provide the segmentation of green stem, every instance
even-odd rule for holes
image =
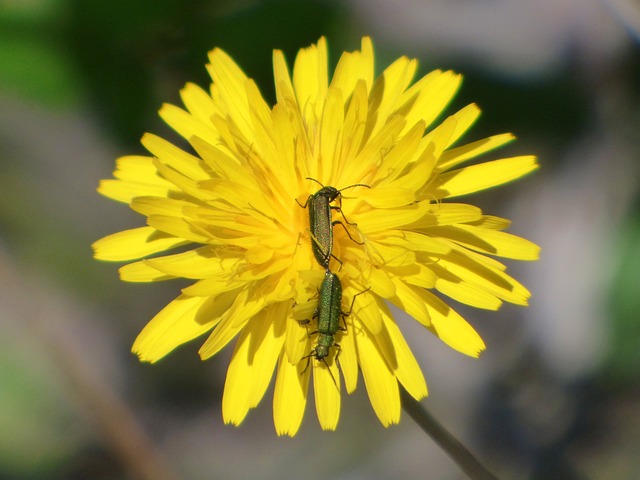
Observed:
[[[468,450],[432,416],[424,409],[425,408],[401,387],[401,396],[404,409],[422,429],[426,433],[432,438],[461,469],[471,480],[498,480],[498,478],[487,470],[475,457],[472,453]]]

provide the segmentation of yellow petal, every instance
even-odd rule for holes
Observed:
[[[333,88],[328,90],[326,98],[321,122],[320,139],[320,157],[316,171],[311,172],[312,177],[325,178],[335,178],[338,172],[341,149],[340,141],[342,137],[342,132],[344,117],[344,102],[340,90]]]
[[[371,269],[370,284],[372,291],[381,297],[386,299],[390,298],[395,295],[396,292],[395,285],[383,269],[377,268]]]
[[[439,277],[435,284],[435,288],[440,292],[459,302],[478,308],[493,310],[498,310],[503,303],[496,297],[482,288],[466,282],[460,279],[455,278],[447,278]]]
[[[438,275],[446,278],[448,274],[459,278],[503,300],[520,305],[526,305],[530,294],[528,290],[518,282],[503,271],[488,264],[479,262],[467,254],[468,251],[461,249],[453,252],[446,257],[440,258],[437,264],[430,266]]]
[[[219,177],[228,180],[237,184],[244,184],[248,179],[245,169],[231,153],[226,151],[218,145],[214,145],[198,137],[193,137],[189,139],[191,145],[213,173],[211,177]]]
[[[371,240],[376,240],[380,243],[391,245],[397,245],[417,252],[421,252],[436,255],[446,255],[451,249],[446,243],[440,240],[435,236],[428,235],[418,232],[403,230],[390,231],[384,236],[380,235],[379,240],[374,237],[370,237]]]
[[[390,267],[406,265],[415,262],[416,257],[414,252],[400,246],[394,246],[368,241],[367,244],[367,248],[371,253],[372,256],[379,265],[383,267]]]
[[[250,126],[250,119],[249,106],[247,101],[246,86],[247,77],[234,61],[221,49],[216,48],[209,53],[209,57],[210,63],[207,68],[211,77],[219,92],[219,97],[223,102],[224,109],[229,119],[224,119],[230,123],[230,127],[237,128],[245,140],[253,137],[252,130]]]
[[[133,229],[122,231],[103,238],[95,242],[92,246],[94,250],[94,257],[99,260],[112,261],[124,261],[136,259],[150,255],[190,243],[189,241],[157,230],[156,228],[148,227],[141,227]]]
[[[338,360],[345,384],[346,391],[350,394],[354,392],[357,386],[358,372],[358,364],[356,352],[355,335],[352,324],[348,323],[348,330],[338,335],[337,340],[341,347],[340,354]]]
[[[432,325],[428,328],[443,341],[452,348],[472,357],[478,357],[481,352],[486,348],[484,342],[475,330],[455,311],[434,295],[426,291],[420,291],[419,293],[428,307]]]
[[[435,152],[435,145],[430,142],[424,149],[416,161],[409,165],[404,175],[396,179],[391,185],[394,186],[402,186],[416,192],[416,195],[419,200],[434,200],[434,197],[428,198],[421,193],[424,189],[425,185],[429,183],[432,176],[432,171],[436,161]]]
[[[250,309],[246,304],[248,293],[246,289],[239,292],[233,291],[223,293],[216,297],[215,305],[218,307],[216,320],[219,322],[216,328],[201,347],[198,353],[203,360],[209,358],[217,353],[231,341],[237,335],[256,312],[257,309]]]
[[[420,146],[423,138],[425,125],[421,121],[411,127],[408,132],[401,137],[389,150],[384,152],[378,174],[379,180],[379,184],[383,185],[390,184],[397,186],[402,186],[403,184],[396,181],[400,176],[405,174],[410,166],[415,163],[422,154],[422,150]],[[362,193],[366,195],[367,191]]]
[[[243,353],[240,349],[240,343],[237,343],[232,357],[229,364],[223,393],[222,406],[222,414],[224,423],[238,426],[245,418],[250,408],[250,396],[252,376],[250,372],[245,358],[243,358]],[[244,331],[250,330],[248,326]]]
[[[398,384],[395,376],[380,353],[372,335],[367,330],[365,326],[356,322],[356,331],[360,332],[357,337],[357,347],[358,357],[368,395],[373,408],[381,423],[386,427],[392,424],[398,424],[400,417],[400,400]]]
[[[378,179],[381,175],[379,159],[385,152],[390,151],[397,142],[399,136],[406,123],[405,118],[399,115],[386,119],[386,121],[377,131],[370,132],[371,124],[367,124],[364,133],[362,141],[362,146],[358,148],[357,155],[347,166],[344,172],[344,182],[348,185],[358,183],[371,183],[369,179]],[[370,111],[367,119],[375,114]]]
[[[287,271],[290,266],[291,268],[291,259],[289,256],[277,258],[263,265],[248,265],[246,270],[237,273],[237,280],[249,281],[266,279],[271,276],[274,276],[277,280],[279,272],[281,274]]]
[[[464,195],[503,184],[516,179],[538,168],[535,156],[520,156],[487,162],[444,173],[438,176],[431,185],[429,190],[438,198],[443,198]]]
[[[285,304],[272,305],[254,317],[243,330],[236,344],[226,377],[222,407],[224,423],[231,423],[237,425],[244,419],[249,409],[256,407],[262,398],[270,382],[276,361],[280,353],[284,338],[283,331],[284,323],[281,313],[289,307]]]
[[[116,188],[123,191],[129,191],[130,198],[146,195],[155,196],[169,196],[169,192],[174,195],[180,194],[172,184],[160,176],[155,164],[155,158],[144,156],[126,156],[116,159],[116,169],[113,176],[121,181],[104,180],[99,189],[100,192],[108,195],[107,189]]]
[[[419,322],[428,327],[431,325],[430,312],[426,305],[426,303],[422,297],[423,290],[405,284],[401,279],[393,278],[393,281],[396,287],[396,296],[389,300],[395,305],[406,312]]]
[[[314,389],[316,409],[319,422],[323,430],[335,430],[338,423],[340,412],[340,381],[339,372],[334,361],[325,363],[313,360],[314,364],[313,369]]]
[[[465,161],[501,147],[514,140],[515,136],[509,133],[491,136],[459,147],[450,149],[443,153],[438,160],[437,167],[438,171],[445,171]]]
[[[325,38],[321,37],[316,45],[312,45],[299,51],[294,64],[293,75],[293,83],[298,104],[303,108],[303,115],[309,125],[315,124],[320,117],[323,108],[324,100],[328,87],[327,54],[327,47]]]
[[[394,276],[401,278],[405,283],[416,286],[429,289],[436,287],[437,274],[429,266],[414,262],[396,267],[390,269]]]
[[[361,323],[366,324],[369,330],[370,331],[375,334],[379,332],[382,328],[382,320],[378,303],[376,297],[367,292],[357,297],[357,302],[353,308],[355,312],[348,312],[357,315]]]
[[[149,227],[153,227],[152,230],[159,231],[158,235],[162,234],[166,236],[170,236],[180,239],[182,244],[186,244],[194,242],[199,243],[207,243],[210,237],[204,234],[203,230],[197,228],[193,223],[186,222],[183,218],[161,215],[154,215],[148,218]],[[150,237],[151,242],[155,237]],[[140,258],[139,257],[130,257],[132,258]]]
[[[164,104],[159,112],[160,117],[174,130],[188,141],[192,136],[196,136],[210,142],[214,142],[219,138],[219,134],[211,122],[211,117],[207,119],[206,123],[190,114],[182,109],[173,105],[168,104]]]
[[[351,97],[348,101],[348,106],[345,116],[341,142],[342,142],[342,153],[340,166],[348,170],[352,167],[352,159],[356,158],[361,147],[362,139],[365,133],[367,113],[368,113],[368,102],[367,85],[364,80],[360,80],[355,84],[355,89]],[[357,172],[352,177],[357,179]]]
[[[298,184],[298,179],[297,172],[298,164],[302,158],[309,158],[304,153],[302,157],[297,156],[299,152],[296,152],[297,145],[301,145],[308,146],[308,143],[301,138],[301,136],[296,134],[296,129],[303,130],[299,113],[295,111],[291,111],[292,119],[286,110],[276,105],[272,111],[271,115],[273,126],[273,135],[272,139],[275,149],[278,153],[273,159],[273,170],[278,172],[277,178],[279,181],[279,193],[283,194],[283,198],[287,198],[291,195],[284,195],[283,189],[287,186]],[[298,138],[297,142],[290,141],[293,138]]]
[[[293,365],[285,358],[281,357],[279,362],[274,392],[273,411],[275,428],[278,435],[283,435],[294,436],[297,432],[301,424],[305,409],[307,400],[309,375],[302,375],[301,371],[305,366],[300,366],[300,362]]]
[[[427,127],[441,114],[444,109],[453,98],[457,91],[462,81],[462,76],[451,71],[443,71],[436,70],[428,74],[406,90],[399,101],[402,105],[399,110],[406,115],[408,126],[422,120]]]
[[[468,225],[460,224],[461,225],[452,226],[439,230],[439,234],[448,238],[463,246],[480,252],[503,257],[521,260],[537,260],[539,257],[540,247],[528,240],[511,234],[495,230]]]
[[[295,101],[294,91],[286,61],[283,52],[279,50],[274,50],[273,55],[274,82],[276,89],[276,98],[279,105],[288,103],[286,101]]]
[[[120,278],[122,281],[138,283],[139,282],[151,282],[168,280],[176,277],[162,273],[156,269],[149,266],[142,261],[139,261],[120,267],[119,272]]]
[[[205,125],[211,125],[211,118],[215,115],[219,115],[222,113],[208,93],[197,85],[193,83],[188,82],[183,89],[180,90],[180,95],[183,102],[188,111],[200,122]]]
[[[470,222],[469,225],[495,230],[503,230],[507,228],[511,225],[511,221],[503,218],[489,215],[483,215],[479,221],[475,222]]]
[[[380,76],[375,80],[369,96],[378,104],[374,104],[372,110],[374,114],[373,119],[375,123],[370,119],[370,131],[374,134],[383,126],[386,120],[402,105],[398,103],[414,76],[417,68],[417,61],[414,59],[409,59],[405,57],[401,57],[388,66]],[[412,127],[415,121],[408,126]]]
[[[289,302],[279,302],[266,307],[262,319],[259,314],[255,317],[262,325],[250,340],[251,346],[249,351],[248,362],[253,368],[252,377],[253,375],[250,403],[251,407],[255,408],[262,398],[271,380],[277,360],[284,344],[285,334],[286,315],[290,308]]]
[[[262,245],[256,245],[246,251],[246,262],[249,264],[263,264],[271,260],[275,252],[271,249],[264,248]]]
[[[475,104],[469,104],[455,113],[451,117],[455,119],[455,129],[452,135],[451,135],[449,143],[444,147],[447,148],[461,138],[477,120],[481,113],[479,107]]]
[[[365,201],[374,208],[392,208],[404,206],[414,202],[416,199],[416,192],[408,188],[398,187],[400,186],[395,185],[384,187],[376,187],[370,190],[364,189],[358,194],[358,198]]]
[[[274,147],[274,126],[272,120],[271,109],[261,95],[257,85],[254,80],[247,80],[245,84],[247,99],[249,107],[250,119],[253,135],[252,152],[258,153],[252,156],[252,163],[256,166],[265,170],[273,167],[274,171],[279,171],[280,164],[273,165],[269,161],[265,162],[266,159],[278,159],[279,153]],[[273,176],[274,181],[278,179],[278,176]]]
[[[454,116],[450,116],[439,125],[422,138],[422,145],[429,145],[431,148],[430,153],[432,153],[434,158],[435,159],[439,158],[448,145],[450,145],[454,140],[454,136],[458,128],[457,121]]]
[[[194,203],[182,200],[152,196],[139,196],[131,200],[131,208],[135,211],[145,216],[158,215],[181,216],[183,213],[183,209],[189,207],[195,207]]]
[[[112,199],[123,202],[128,203],[135,197],[148,195],[164,197],[168,196],[170,191],[175,191],[175,187],[171,183],[160,177],[151,157],[139,156],[125,156],[116,159],[116,169],[113,176],[119,180],[102,180],[99,185],[98,192]]]
[[[284,346],[287,359],[293,364],[298,364],[304,356],[309,354],[311,347],[311,340],[309,326],[291,318],[289,318],[287,328],[285,342]],[[313,312],[311,312],[303,318],[310,320]],[[310,302],[309,305],[311,305],[313,310],[316,304]]]
[[[133,344],[132,351],[137,354],[141,361],[152,362],[159,360],[178,346],[207,332],[216,325],[218,319],[202,314],[209,309],[204,307],[207,299],[202,297],[189,297],[181,295],[170,303],[149,322],[138,336]]]
[[[141,141],[144,146],[163,164],[171,167],[178,172],[192,180],[202,180],[211,178],[203,167],[205,163],[195,156],[191,155],[167,141],[155,135],[147,133],[143,137]]]
[[[114,172],[114,177],[120,180],[129,181],[161,186],[167,186],[171,185],[159,176],[152,157],[144,156],[136,156],[132,155],[119,157],[116,161],[116,169]]]
[[[483,265],[491,269],[504,272],[508,268],[504,264],[500,262],[496,259],[476,252],[472,250],[466,249],[460,246],[453,242],[449,242],[451,247],[451,251],[461,252],[467,257],[478,264]],[[442,238],[443,242],[448,242],[446,239]]]
[[[364,88],[369,88],[373,85],[374,71],[374,60],[372,43],[369,37],[363,37],[361,44],[361,51],[348,52],[344,52],[341,56],[336,66],[330,87],[340,89],[344,94],[354,91],[358,82],[363,82]]]
[[[175,190],[173,184],[169,187],[155,185],[142,183],[116,180],[101,180],[97,191],[104,196],[120,202],[129,203],[135,198],[139,196],[153,196],[164,197],[168,196],[170,192]]]
[[[167,180],[180,190],[185,193],[197,199],[207,201],[210,197],[209,191],[199,188],[198,181],[190,178],[188,176],[184,175],[174,168],[164,164],[156,159],[154,163],[160,174]]]
[[[399,228],[417,221],[426,215],[433,207],[424,201],[420,203],[409,205],[404,207],[385,209],[383,214],[376,210],[359,214],[355,220],[361,230],[368,233],[372,233],[386,230]]]
[[[223,292],[215,298],[217,303],[219,298],[225,299],[230,295],[235,295],[236,297],[232,305],[224,311],[219,327],[214,330],[199,351],[201,358],[206,359],[215,354],[229,342],[254,316],[278,300],[274,294],[267,295],[266,292],[259,292],[260,287],[267,290],[264,286],[258,285],[250,295],[247,291],[248,289],[243,290],[238,293],[233,291],[229,292]]]
[[[230,262],[223,262],[224,259],[219,257],[217,252],[209,246],[206,246],[178,254],[150,259],[143,261],[148,265],[153,268],[168,275],[179,277],[195,279],[200,279],[222,274],[226,277],[229,277],[229,272],[224,270]]]
[[[437,204],[427,204],[427,208],[425,213],[422,217],[408,225],[407,228],[425,229],[439,225],[449,225],[458,223],[478,221],[482,216],[482,211],[477,207],[465,204],[447,203],[439,203]]]
[[[183,293],[190,296],[214,296],[227,291],[234,290],[243,286],[243,282],[240,282],[234,279],[229,278],[228,274],[222,274],[200,280],[197,282],[189,286],[182,289]]]
[[[428,396],[427,385],[423,374],[410,348],[406,342],[398,326],[392,317],[388,309],[381,306],[382,316],[384,324],[383,334],[376,336],[377,342],[386,358],[387,362],[395,374],[398,380],[404,387],[411,396],[418,400]],[[384,337],[384,341],[379,340]]]

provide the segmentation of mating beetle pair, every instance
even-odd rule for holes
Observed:
[[[309,208],[309,215],[312,251],[318,263],[326,269],[324,279],[319,290],[319,300],[313,316],[318,322],[318,343],[306,358],[310,361],[312,357],[326,364],[325,358],[329,355],[330,347],[337,347],[340,352],[340,347],[335,341],[335,336],[339,330],[346,330],[346,323],[343,319],[350,314],[356,297],[362,293],[356,294],[353,298],[349,312],[342,312],[342,285],[337,275],[329,270],[329,264],[331,256],[341,263],[332,253],[333,247],[333,226],[337,224],[342,225],[350,239],[356,243],[363,244],[353,238],[344,223],[340,220],[332,221],[332,209],[342,212],[339,206],[330,206],[332,202],[341,196],[341,190],[359,186],[370,187],[363,184],[354,184],[339,190],[334,187],[320,184],[322,188],[314,194],[310,195],[304,205],[298,203],[304,208]],[[350,225],[356,225],[347,220],[343,213],[342,215],[346,223]],[[345,325],[341,328],[340,323],[341,316]],[[316,179],[308,178],[318,183]]]

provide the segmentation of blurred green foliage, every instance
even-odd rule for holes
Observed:
[[[609,307],[611,323],[609,324],[611,337],[608,342],[609,347],[603,377],[607,383],[619,388],[631,387],[640,381],[640,297],[638,293],[640,270],[640,218],[637,214],[640,208],[635,208],[636,215],[628,219],[619,235],[615,246],[616,260],[614,264],[616,268],[613,281],[610,287],[610,302]]]
[[[3,343],[0,352],[0,432],[0,478],[47,478],[71,457],[81,444],[80,429],[74,427],[79,425],[68,405],[65,399],[64,384],[52,368],[43,352],[34,353],[29,344],[11,345]]]
[[[178,91],[187,80],[206,86],[209,82],[204,66],[207,52],[216,46],[232,52],[234,59],[261,85],[266,98],[272,97],[271,51],[276,47],[291,55],[302,46],[314,42],[322,35],[331,34],[340,17],[338,4],[313,1],[280,0],[252,2],[190,0],[185,2],[176,0],[97,0],[88,2],[81,0],[42,0],[31,2],[5,2],[0,14],[0,89],[54,108],[76,104],[81,98],[97,109],[104,124],[115,140],[127,145],[136,144],[142,133],[158,122],[155,113],[163,101],[178,102]]]
[[[254,77],[268,97],[272,90],[271,51],[276,46],[293,53],[302,45],[307,45],[329,30],[337,12],[327,4],[312,1],[278,0],[263,2],[246,2],[193,0],[185,2],[175,0],[95,1],[72,0],[66,33],[66,43],[90,92],[92,104],[101,110],[103,119],[120,140],[136,144],[141,134],[158,121],[155,113],[162,102],[179,102],[178,91],[188,80],[206,87],[210,81],[204,68],[207,52],[216,46],[228,50],[250,76]]]
[[[71,57],[63,42],[57,41],[64,27],[61,21],[65,15],[66,5],[62,0],[39,0],[27,2],[11,1],[0,2],[0,87],[6,92],[12,92],[25,99],[52,107],[68,106],[77,102],[81,89],[81,85]]]

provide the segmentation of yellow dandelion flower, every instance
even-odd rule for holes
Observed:
[[[195,280],[145,326],[132,347],[142,361],[155,362],[183,343],[209,332],[199,352],[202,359],[210,358],[235,339],[223,395],[223,421],[236,425],[260,402],[276,370],[273,410],[276,433],[294,435],[300,427],[312,377],[317,415],[322,429],[335,429],[339,419],[341,384],[349,394],[355,390],[360,371],[374,411],[385,427],[400,421],[400,384],[417,400],[427,395],[426,381],[387,304],[401,308],[455,350],[476,357],[486,347],[476,331],[435,292],[478,308],[497,310],[503,301],[526,306],[529,293],[495,257],[534,261],[540,249],[531,242],[504,232],[510,221],[483,214],[479,208],[449,199],[513,181],[538,167],[534,156],[518,156],[467,166],[462,164],[513,140],[509,133],[454,146],[481,113],[472,103],[433,126],[460,86],[461,76],[450,71],[433,71],[412,84],[418,62],[402,56],[375,78],[371,39],[363,38],[360,51],[343,54],[329,79],[326,43],[324,39],[298,53],[291,76],[281,51],[275,51],[273,58],[277,103],[270,108],[255,85],[223,50],[215,49],[209,54],[210,92],[188,83],[181,93],[186,109],[164,104],[159,115],[190,144],[187,151],[148,133],[141,140],[152,156],[128,156],[118,159],[114,179],[101,181],[99,192],[147,217],[147,226],[113,234],[94,243],[95,258],[110,261],[133,261],[119,269],[122,281],[151,282],[180,278]],[[331,266],[342,285],[340,324],[326,358],[317,359],[318,327],[314,314],[325,272],[313,256],[307,199],[320,188],[319,183],[340,189],[357,184],[332,203],[335,226]]]

